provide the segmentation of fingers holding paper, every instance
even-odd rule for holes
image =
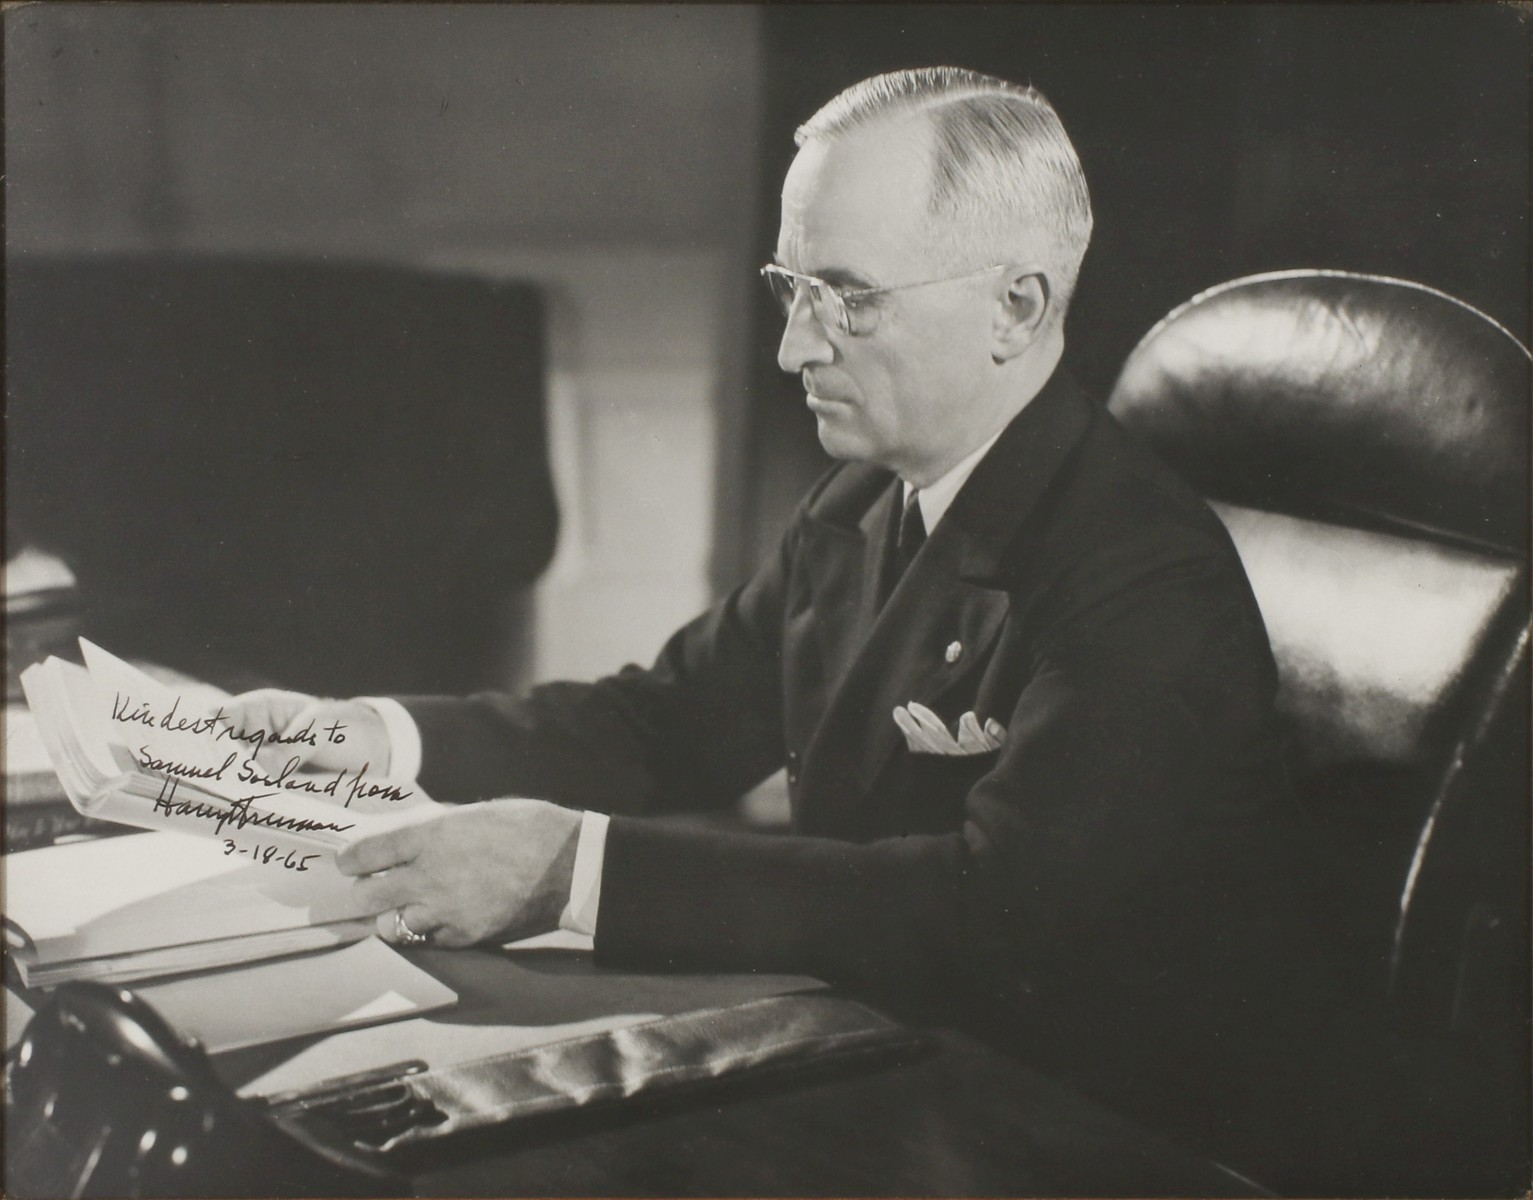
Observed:
[[[365,906],[378,914],[378,930],[384,940],[409,944],[409,932],[426,935],[435,946],[462,947],[489,940],[507,941],[555,928],[568,897],[581,820],[580,813],[538,800],[512,799],[463,806],[421,823],[361,839],[338,855],[337,864],[344,874],[359,877],[355,887]],[[406,924],[401,928],[396,914],[402,914]]]
[[[386,773],[389,757],[389,740],[382,719],[371,706],[356,700],[328,700],[290,691],[269,688],[245,693],[223,703],[223,714],[235,736],[256,747],[252,756],[263,767],[274,772],[296,756],[300,770],[324,771],[357,770],[368,764],[379,774]]]

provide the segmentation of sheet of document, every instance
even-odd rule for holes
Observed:
[[[456,993],[376,938],[370,938],[342,949],[169,980],[134,988],[176,1029],[199,1039],[210,1053],[220,1053],[306,1035],[379,1023],[449,1007],[457,1001]]]
[[[409,956],[457,993],[459,1004],[444,1012],[336,1034],[312,1044],[249,1050],[215,1060],[220,1073],[244,1095],[270,1095],[308,1088],[338,1077],[418,1059],[435,1068],[536,1047],[685,1012],[740,1004],[766,997],[824,987],[822,981],[795,975],[674,973],[654,974],[596,967],[589,954],[569,951],[425,950]]]
[[[53,846],[8,855],[5,870],[5,918],[8,942],[31,941],[41,962],[116,954],[168,945],[325,923],[365,915],[354,899],[351,881],[338,873],[330,856],[317,856],[288,868],[286,852],[265,863],[228,850],[229,843],[177,833],[155,832]]]
[[[300,770],[300,751],[326,738],[344,740],[344,724],[319,732],[308,727],[287,731],[236,728],[215,691],[157,679],[81,638],[87,669],[53,657],[27,668],[21,678],[42,742],[75,808],[88,816],[142,828],[188,832],[238,840],[242,854],[279,843],[285,850],[333,852],[365,834],[432,817],[441,811],[414,782],[395,783],[374,774],[369,763],[317,773]],[[257,761],[261,746],[277,751],[274,761]]]

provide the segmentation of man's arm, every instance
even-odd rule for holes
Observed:
[[[1026,990],[1102,938],[1156,937],[1211,905],[1250,864],[1239,848],[1259,836],[1261,783],[1243,789],[1238,776],[1260,735],[1270,686],[1238,578],[1226,563],[1197,558],[1157,569],[1136,587],[1076,592],[1076,616],[1056,623],[1037,670],[1016,700],[998,761],[965,797],[962,824],[951,833],[887,838],[861,844],[820,838],[731,835],[617,816],[608,831],[596,945],[599,961],[639,967],[803,971],[840,981],[883,984],[942,980],[942,987],[995,994]],[[521,813],[533,831],[558,818],[530,806]],[[448,906],[432,917],[454,922]]]
[[[469,697],[399,697],[419,728],[422,746],[421,785],[433,797],[454,802],[510,795],[533,796],[573,807],[631,814],[715,807],[730,803],[783,764],[781,664],[778,649],[783,588],[794,535],[791,531],[776,555],[744,586],[671,637],[650,669],[630,667],[595,683],[552,683],[535,688],[523,698],[490,692]]]
[[[634,966],[810,972],[835,981],[905,986],[936,979],[946,988],[986,991],[1025,988],[1052,961],[1071,952],[1071,935],[1098,936],[1118,919],[1126,897],[1147,894],[1146,880],[1206,869],[1187,832],[1215,764],[1198,714],[1162,680],[1097,677],[1062,665],[1039,673],[1018,700],[998,762],[966,797],[962,827],[949,834],[891,837],[861,844],[806,837],[758,837],[670,827],[616,817],[608,835],[596,948],[600,962]]]
[[[459,804],[515,794],[540,799],[474,805],[410,830],[367,840],[338,858],[344,872],[376,876],[362,882],[386,938],[393,935],[393,909],[403,911],[410,928],[450,945],[538,931],[556,921],[583,933],[593,929],[600,893],[607,811],[646,812],[727,804],[782,765],[781,664],[776,644],[785,574],[796,534],[789,532],[778,552],[745,586],[672,637],[649,672],[631,667],[596,684],[545,684],[522,699],[492,692],[466,698],[418,697],[327,700],[271,689],[238,697],[228,707],[238,723],[275,730],[341,718],[356,735],[310,755],[308,766],[325,767],[315,753],[338,758],[333,766],[354,769],[365,759],[411,774],[433,798]],[[505,884],[489,888],[480,864]]]

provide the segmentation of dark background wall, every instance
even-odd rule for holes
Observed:
[[[1528,8],[1499,5],[1184,5],[1052,4],[1003,6],[774,6],[763,12],[764,130],[758,257],[765,262],[775,241],[778,186],[792,154],[792,130],[838,89],[881,70],[943,63],[970,67],[1038,86],[1055,104],[1080,153],[1093,192],[1097,223],[1070,321],[1066,364],[1092,389],[1105,395],[1135,341],[1171,308],[1203,288],[1247,273],[1297,267],[1336,268],[1406,277],[1440,288],[1485,310],[1526,340],[1528,325]],[[716,572],[722,582],[743,573],[774,539],[795,498],[825,466],[797,383],[774,366],[780,318],[758,299],[739,537],[721,539]]]
[[[738,407],[753,240],[760,31],[757,10],[746,5],[345,3],[222,4],[25,3],[5,8],[5,253],[85,256],[105,252],[234,254],[465,273],[535,285],[547,307],[549,444],[562,513],[558,558],[537,589],[532,671],[538,677],[581,677],[651,657],[669,632],[707,603],[720,418]]]
[[[354,254],[396,262],[454,246],[711,245],[740,237],[738,181],[750,168],[756,17],[748,8],[649,5],[52,3],[6,7],[7,247],[13,251],[208,247]]]

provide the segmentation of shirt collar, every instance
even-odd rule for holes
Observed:
[[[928,486],[918,489],[918,500],[927,534],[932,533],[958,493],[977,465],[994,444],[1003,430],[999,430],[956,464],[945,474]],[[902,502],[907,502],[913,489],[910,483],[902,481]]]

